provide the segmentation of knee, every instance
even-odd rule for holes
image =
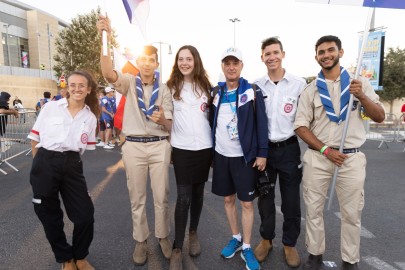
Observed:
[[[191,202],[191,199],[189,194],[178,194],[177,199],[177,203],[175,204],[181,207],[189,207]]]
[[[224,197],[224,202],[225,206],[233,206],[235,204],[236,196],[234,193],[233,195],[227,196]]]
[[[253,202],[249,201],[251,202],[241,202],[242,210],[250,212],[253,212],[254,211],[254,207]]]

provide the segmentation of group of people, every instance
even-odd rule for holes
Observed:
[[[122,131],[127,138],[122,148],[131,208],[135,246],[132,259],[136,265],[146,264],[148,257],[147,239],[150,235],[145,206],[148,172],[150,177],[155,217],[155,234],[164,257],[170,260],[170,270],[182,269],[182,254],[189,214],[188,244],[189,256],[198,256],[202,253],[198,235],[198,227],[203,205],[205,185],[211,165],[213,169],[212,193],[224,197],[225,212],[230,228],[230,240],[218,254],[229,260],[239,251],[247,269],[260,269],[260,262],[264,261],[273,247],[275,235],[275,188],[266,196],[257,195],[256,180],[259,173],[265,171],[273,183],[279,180],[283,218],[282,240],[286,264],[291,267],[301,266],[305,269],[320,269],[325,246],[323,211],[327,191],[336,165],[340,168],[336,188],[342,215],[341,247],[342,269],[358,269],[360,242],[361,214],[364,204],[365,156],[359,149],[365,140],[365,133],[360,114],[361,107],[374,122],[384,121],[384,109],[369,82],[364,78],[355,79],[338,63],[344,52],[337,36],[322,36],[315,45],[315,59],[322,68],[317,78],[307,86],[304,80],[287,72],[282,65],[285,54],[282,44],[277,38],[268,38],[261,43],[261,58],[267,69],[266,75],[251,83],[240,76],[244,65],[241,51],[233,47],[225,50],[220,60],[225,80],[212,87],[198,51],[194,46],[186,45],[178,50],[170,77],[166,84],[161,83],[157,70],[159,63],[157,48],[146,45],[136,60],[139,73],[135,76],[114,70],[109,56],[100,55],[101,69],[104,77],[120,93],[126,97]],[[30,178],[34,193],[33,203],[58,262],[62,263],[62,269],[94,269],[86,259],[93,235],[94,209],[89,197],[81,168],[80,155],[86,149],[94,149],[97,108],[93,79],[86,73],[77,71],[67,78],[69,97],[47,106],[38,118],[31,133],[34,160]],[[172,159],[176,179],[177,195],[175,214],[175,235],[173,245],[169,238],[169,165]],[[301,226],[300,187],[302,179],[306,212],[306,243],[308,258],[302,264],[296,245]],[[63,231],[63,219],[58,193],[62,196],[68,216],[74,223],[73,245],[69,245]],[[253,249],[251,238],[254,220],[254,201],[257,196],[261,222],[260,226],[261,242]],[[108,18],[100,15],[97,25],[99,32],[106,31],[109,40],[112,28]],[[351,110],[349,127],[343,150],[339,151],[347,110]],[[298,136],[309,145],[302,163]],[[52,172],[40,169],[48,162],[56,163]],[[53,125],[43,125],[45,114],[54,118]],[[236,204],[236,197],[241,203],[241,229]],[[353,106],[348,108],[350,93],[354,96]],[[67,163],[74,168],[68,170],[61,166]],[[62,125],[66,132],[55,132]],[[68,120],[74,121],[64,126]]]
[[[107,87],[101,92],[99,100],[101,112],[100,117],[98,123],[99,123],[98,128],[98,135],[100,138],[100,142],[95,145],[105,148],[103,149],[114,149],[114,144],[110,141],[114,136],[114,117],[116,113],[117,109],[116,105],[115,90],[113,87]]]

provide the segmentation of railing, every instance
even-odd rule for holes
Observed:
[[[373,121],[369,121],[366,127],[367,133],[367,139],[372,140],[380,141],[381,142],[378,148],[381,148],[382,145],[385,145],[388,149],[388,143],[404,141],[404,129],[403,114],[400,119],[394,114],[390,113],[386,113],[386,119],[381,123],[377,123]]]
[[[52,76],[54,75],[51,71],[47,70],[34,69],[30,68],[24,68],[11,66],[0,66],[0,74],[5,75],[25,76],[32,77],[37,77],[47,79],[54,79],[57,78]]]
[[[30,141],[27,137],[33,126],[36,120],[36,113],[34,109],[23,109],[19,112],[19,116],[18,118],[13,115],[8,115],[0,114],[0,172],[6,175],[8,173],[1,168],[3,164],[7,165],[15,171],[19,170],[9,162],[14,158],[18,156],[31,150],[31,146]]]

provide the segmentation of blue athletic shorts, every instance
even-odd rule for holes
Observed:
[[[215,151],[214,158],[212,184],[212,192],[217,195],[222,196],[229,196],[236,193],[239,200],[242,201],[253,201],[256,196],[255,183],[258,173],[257,169],[252,167],[254,162],[250,162],[246,164],[244,157],[226,157],[216,152]]]

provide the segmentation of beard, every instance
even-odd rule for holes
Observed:
[[[332,70],[339,62],[339,58],[335,58],[333,61],[333,64],[330,66],[325,66],[321,63],[323,62],[318,61],[318,62],[321,66],[323,68],[327,70]]]

